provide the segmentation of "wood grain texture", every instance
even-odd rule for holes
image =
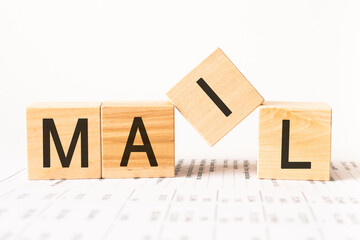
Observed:
[[[169,101],[161,101],[155,102],[153,101],[145,102],[104,102],[102,106],[102,174],[103,178],[120,178],[143,177],[174,177],[174,107]],[[131,152],[127,167],[120,167],[120,165],[133,121],[135,117],[141,117],[151,144],[158,166],[151,167],[146,152]],[[138,130],[135,139],[134,145],[143,145],[142,139]]]
[[[259,122],[259,140],[258,173],[258,178],[277,179],[302,180],[330,180],[331,142],[331,131],[332,111],[330,105],[323,103],[278,102],[266,102],[260,107]],[[289,162],[311,162],[311,169],[281,169],[282,133],[282,120],[290,120],[289,151]]]
[[[30,105],[27,109],[27,138],[28,160],[28,179],[71,179],[94,178],[101,178],[101,160],[100,111],[101,103],[98,102],[94,103],[90,102],[84,103],[37,103]],[[81,168],[81,142],[79,137],[69,168],[63,168],[52,137],[50,139],[50,156],[51,164],[50,168],[43,168],[43,119],[48,118],[53,119],[65,154],[67,153],[79,118],[83,118],[88,119],[88,168]]]
[[[217,142],[254,110],[261,104],[264,100],[256,90],[221,50],[219,48],[213,53],[172,88],[167,94],[172,102],[182,114],[195,128],[211,146]],[[224,114],[197,83],[200,78],[204,80],[224,103],[232,112],[229,116],[225,116]]]

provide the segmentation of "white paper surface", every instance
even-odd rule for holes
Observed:
[[[176,166],[176,177],[172,178],[95,180],[72,180],[28,181],[25,169],[0,181],[0,239],[310,239],[360,239],[360,165],[356,162],[333,162],[331,174],[332,182],[311,181],[258,180],[256,176],[256,162],[244,160],[195,159],[183,160],[179,159]]]

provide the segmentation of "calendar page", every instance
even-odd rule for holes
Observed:
[[[360,239],[360,170],[358,162],[334,161],[331,167],[331,181],[305,181],[261,180],[256,177],[256,161],[233,159],[178,159],[176,163],[175,178],[104,179],[90,180],[60,180],[28,181],[25,169],[0,180],[0,239],[159,239]]]

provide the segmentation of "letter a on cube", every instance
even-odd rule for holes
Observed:
[[[194,69],[170,90],[167,94],[172,102],[182,114],[197,130],[211,146],[217,142],[246,117],[261,104],[264,100],[256,90],[221,50],[219,48]]]
[[[281,102],[280,102],[266,102],[260,107],[259,124],[259,143],[258,178],[277,179],[300,180],[330,180],[331,143],[331,125],[332,113],[331,108],[328,104],[322,103]]]
[[[174,177],[174,107],[169,101],[150,101],[148,102],[104,102],[102,109],[102,174],[103,178],[120,178],[143,177]]]
[[[29,179],[70,179],[93,178],[101,178],[101,158],[100,113],[101,103],[38,103],[30,105],[27,109],[27,137],[28,159],[28,175]]]

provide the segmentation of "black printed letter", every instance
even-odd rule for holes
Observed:
[[[122,159],[120,166],[125,167],[129,164],[128,163],[131,152],[146,152],[150,163],[151,167],[155,167],[158,166],[155,156],[148,137],[144,124],[141,117],[135,117],[133,121],[133,122],[127,142]],[[140,134],[143,142],[143,145],[134,145],[135,136],[138,128],[140,130]]]
[[[311,162],[289,162],[289,145],[290,125],[290,120],[283,120],[282,123],[282,143],[281,162],[281,168],[284,169],[311,169]]]
[[[197,83],[200,87],[208,96],[223,113],[227,118],[232,112],[226,105],[211,88],[204,80],[205,79],[201,78],[197,81]]]
[[[74,153],[75,147],[81,133],[81,168],[88,168],[88,119],[78,119],[78,120],[66,157],[53,119],[43,119],[43,168],[50,168],[50,134],[52,135],[54,143],[56,147],[61,163],[62,167],[67,168],[70,166],[71,160]]]

